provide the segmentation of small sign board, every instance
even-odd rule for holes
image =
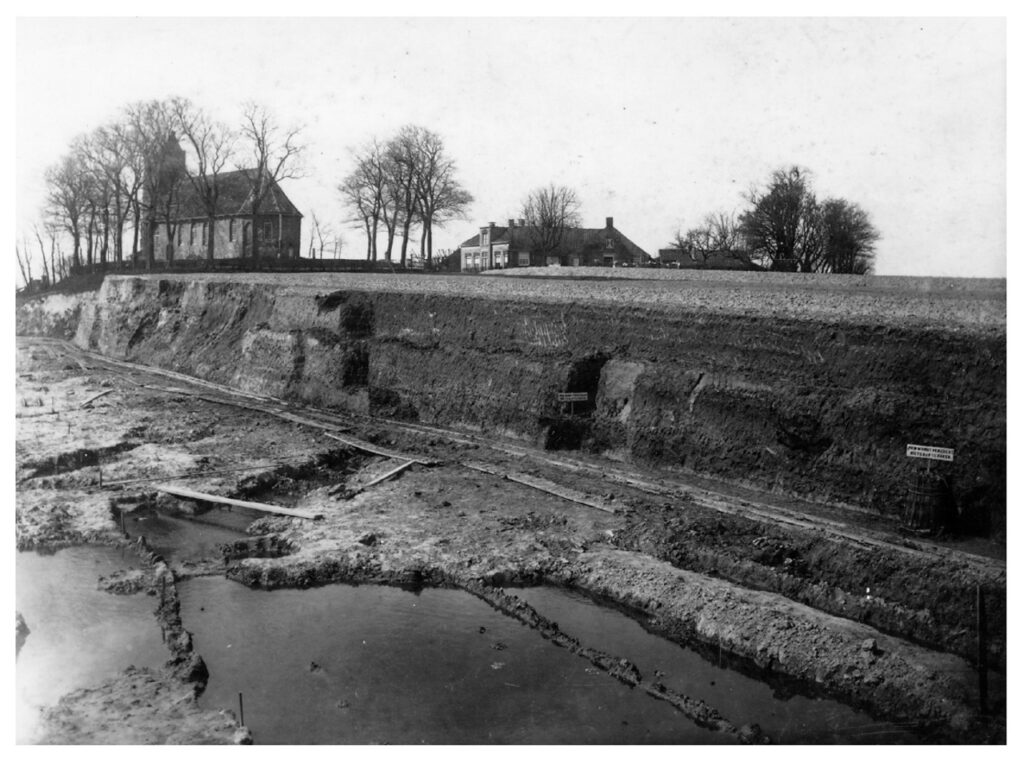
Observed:
[[[589,394],[586,392],[562,392],[557,394],[557,398],[559,402],[586,402],[589,398]]]
[[[907,457],[920,458],[951,462],[954,460],[954,449],[948,448],[908,444],[906,453]]]

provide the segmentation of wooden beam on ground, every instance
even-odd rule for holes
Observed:
[[[416,458],[384,448],[374,445],[354,437],[329,433],[325,433],[325,436],[343,443],[350,446],[387,458],[392,458],[411,462],[426,466],[430,466],[434,463],[428,460]]]
[[[482,462],[463,462],[462,465],[473,470],[498,476],[573,502],[610,513],[615,513],[616,509],[598,498],[541,478],[517,472],[509,472]]]
[[[279,515],[315,520],[322,519],[324,515],[296,509],[282,508],[282,507],[233,499],[170,485],[158,485],[154,488],[161,492],[182,498],[238,507]]]
[[[404,470],[417,463],[417,461],[411,460],[407,460],[399,466],[376,478],[359,488],[360,492],[386,480],[398,474]]]
[[[308,419],[290,412],[261,406],[250,403],[224,398],[218,398],[204,395],[192,390],[170,387],[142,384],[136,384],[145,389],[149,389],[188,396],[202,401],[239,408],[269,415],[291,422],[328,431],[341,432],[347,431],[349,427],[343,427],[336,425]]]
[[[113,389],[107,389],[95,395],[84,401],[80,404],[79,408],[84,408],[89,405],[96,400],[101,398],[110,393],[114,391]]]

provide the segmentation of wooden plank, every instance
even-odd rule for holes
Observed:
[[[316,514],[306,511],[238,500],[187,489],[171,485],[156,485],[155,489],[164,493],[183,498],[246,508],[258,511],[313,520],[319,520],[323,518],[323,514]]]
[[[616,509],[597,498],[547,480],[521,473],[504,471],[494,466],[480,462],[463,462],[462,465],[473,470],[498,476],[573,502],[610,513],[615,513]]]
[[[111,389],[107,389],[95,395],[84,401],[80,404],[79,408],[84,408],[96,400],[103,397],[108,394],[112,393],[115,390]]]
[[[557,400],[561,402],[585,402],[589,400],[589,394],[586,392],[561,392],[557,394]]]
[[[351,497],[364,491],[369,488],[394,476],[418,462],[411,460],[407,460],[395,468],[377,477],[368,483],[353,490],[347,490],[344,483],[336,486],[329,491],[330,495],[337,495],[342,492],[346,498]]]
[[[252,411],[267,414],[291,422],[306,426],[337,432],[344,432],[349,428],[305,418],[290,412],[263,407],[249,403],[225,398],[218,398],[200,394],[195,391],[178,388],[143,384],[137,384],[143,388],[189,396],[201,401],[241,408]]]
[[[416,458],[374,445],[354,437],[329,433],[325,433],[325,436],[356,448],[387,458],[391,458],[408,461],[429,467],[433,462],[428,460]]]
[[[399,466],[363,485],[360,489],[364,490],[388,479],[394,476],[418,462],[411,460],[407,460]]]

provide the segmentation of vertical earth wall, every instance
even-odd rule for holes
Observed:
[[[936,466],[952,484],[953,506],[968,529],[999,536],[1005,529],[1006,331],[913,325],[757,316],[623,305],[537,302],[423,293],[324,289],[248,282],[109,277],[98,296],[81,302],[76,341],[82,347],[277,397],[384,417],[481,430],[552,448],[571,448],[748,484],[759,488],[898,515],[923,462],[905,457],[907,443],[956,447],[955,463]],[[587,393],[586,402],[560,402],[562,392]]]

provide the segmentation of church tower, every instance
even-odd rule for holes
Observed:
[[[158,212],[161,208],[166,209],[166,203],[173,200],[186,176],[186,154],[173,130],[162,145],[152,151],[145,164],[144,170],[145,176],[143,184],[142,203],[145,213],[143,226],[142,249],[144,260],[148,262],[154,260],[154,234],[158,227]]]

